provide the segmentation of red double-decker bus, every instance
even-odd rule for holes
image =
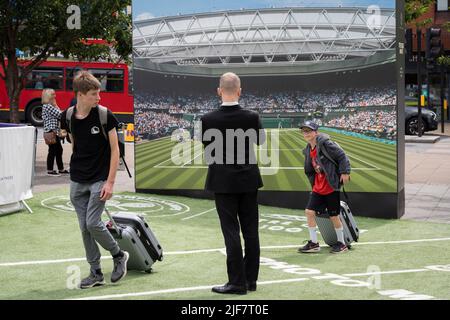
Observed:
[[[73,78],[79,70],[89,70],[92,74],[98,78],[102,86],[100,95],[101,99],[100,104],[109,108],[117,117],[122,122],[133,122],[133,105],[132,88],[128,65],[120,63],[92,62],[82,62],[62,60],[47,60],[28,74],[24,84],[24,88],[20,95],[19,106],[20,119],[36,126],[42,126],[43,122],[42,117],[42,112],[41,93],[44,88],[51,88],[55,90],[57,97],[58,106],[63,110],[69,107],[74,96],[72,89]],[[6,85],[0,77],[0,119],[5,120],[9,119],[9,109]],[[18,65],[26,65],[27,61],[23,60]]]

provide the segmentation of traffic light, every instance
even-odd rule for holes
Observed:
[[[426,56],[427,64],[430,65],[434,65],[436,61],[436,58],[441,54],[442,50],[442,46],[440,36],[441,38],[441,29],[439,28],[428,28],[426,34]]]

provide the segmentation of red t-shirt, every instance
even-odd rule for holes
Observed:
[[[316,170],[314,185],[312,191],[321,195],[327,195],[333,192],[334,192],[334,190],[329,183],[324,172],[319,173],[318,174]],[[313,148],[315,149],[310,150],[310,156],[312,160],[312,162],[313,168],[320,167],[316,161],[317,157],[317,148]]]

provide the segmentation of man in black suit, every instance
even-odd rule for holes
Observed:
[[[260,145],[266,140],[258,113],[241,108],[238,101],[241,94],[240,78],[235,73],[225,73],[220,79],[220,85],[218,93],[222,100],[222,104],[220,108],[201,117],[202,131],[202,141],[205,147],[205,158],[209,166],[205,189],[214,193],[216,206],[226,246],[228,281],[224,286],[213,287],[212,291],[218,293],[245,294],[249,291],[255,291],[260,259],[258,206],[257,201],[257,192],[263,185],[253,148],[255,144]],[[243,257],[240,235],[241,228],[245,244],[245,256]]]

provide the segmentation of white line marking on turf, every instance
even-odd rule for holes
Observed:
[[[211,209],[204,211],[200,213],[196,214],[195,215],[184,218],[181,220],[188,220],[193,218],[204,214],[211,211],[217,209],[215,208],[211,208]]]
[[[73,262],[86,261],[86,258],[72,258],[70,259],[47,260],[29,261],[20,262],[0,263],[0,267],[20,266],[25,265],[30,265],[49,264],[64,263],[69,262]],[[103,260],[113,258],[110,256],[105,256],[100,258]]]
[[[445,241],[449,241],[450,239],[450,238],[433,238],[431,239],[427,239],[407,240],[397,240],[393,241],[377,242],[368,242],[354,243],[351,245],[357,245],[355,246],[362,245],[369,245],[388,244],[396,244],[411,243],[426,242]]]
[[[408,269],[406,270],[397,270],[387,271],[373,272],[363,273],[347,274],[343,274],[343,276],[350,277],[369,276],[374,275],[391,274],[410,273],[422,272],[427,271],[432,271],[429,269]]]
[[[98,300],[120,298],[143,296],[159,294],[170,293],[184,292],[205,290],[209,290],[213,287],[218,285],[209,285],[207,286],[188,287],[180,288],[166,289],[162,290],[142,292],[132,293],[119,294],[99,296],[89,297],[70,299],[65,300]],[[294,278],[292,279],[275,280],[269,281],[264,281],[258,282],[258,286],[261,285],[265,285],[283,283],[295,282],[299,282],[309,280],[308,278]]]
[[[120,294],[97,296],[83,298],[73,299],[65,299],[68,300],[99,300],[108,299],[121,298],[132,297],[152,295],[158,294],[171,293],[182,292],[195,291],[211,289],[211,288],[216,285],[213,285],[209,286],[205,286],[191,287],[179,288],[160,290],[134,293]]]
[[[219,252],[225,248],[217,248],[215,249],[203,249],[199,250],[181,251],[177,251],[167,252],[163,254],[165,255],[182,255],[187,254],[204,253],[215,252]]]
[[[30,261],[16,262],[4,263],[0,263],[0,267],[4,267],[26,265],[34,265],[43,264],[60,263],[80,261],[85,261],[85,258],[75,258],[73,259],[47,260]],[[352,246],[370,245],[393,244],[403,244],[414,243],[427,242],[446,241],[450,241],[450,238],[436,238],[432,239],[428,239],[406,240],[390,241],[382,242],[365,242],[353,243]],[[165,252],[164,255],[177,255],[197,253],[220,252],[225,248],[217,248],[213,249],[204,249],[185,251],[179,251]],[[298,248],[301,244],[296,244],[294,245],[270,246],[262,246],[261,249],[277,249]],[[105,256],[100,259],[111,259],[111,256]],[[323,247],[327,247],[327,245],[320,245]]]

